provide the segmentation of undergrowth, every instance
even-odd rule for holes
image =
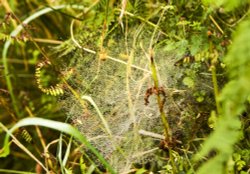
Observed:
[[[250,23],[248,18],[249,6],[247,1],[222,0],[218,1],[211,0],[181,1],[177,2],[167,1],[152,1],[124,0],[120,1],[98,0],[97,1],[73,2],[69,5],[60,5],[64,2],[28,3],[26,8],[31,11],[36,7],[40,8],[28,16],[20,17],[24,12],[17,7],[24,8],[26,2],[18,5],[15,1],[4,1],[3,8],[10,13],[2,14],[0,38],[3,42],[2,58],[1,97],[2,113],[1,123],[2,133],[7,133],[0,155],[7,161],[1,165],[1,172],[15,172],[30,171],[38,173],[50,172],[57,173],[160,173],[211,173],[215,174],[234,173],[250,173],[249,144],[249,81],[249,31]],[[27,166],[22,168],[16,164],[11,168],[12,161],[19,158],[25,158],[32,162],[33,167]],[[59,135],[38,126],[43,126],[60,131]],[[19,128],[27,125],[38,125],[34,128]],[[32,117],[45,117],[45,119],[23,117]],[[51,119],[62,121],[67,123],[51,121]],[[11,135],[11,144],[16,144],[10,146],[9,139]],[[23,56],[23,60],[14,59]],[[18,146],[22,151],[16,150]],[[70,137],[62,133],[68,133]],[[48,132],[54,135],[49,136]],[[17,129],[17,133],[12,133]]]

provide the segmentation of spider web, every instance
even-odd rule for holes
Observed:
[[[62,99],[63,105],[72,122],[105,157],[114,168],[121,173],[130,169],[132,164],[150,161],[155,159],[155,151],[160,143],[159,139],[153,137],[140,134],[140,130],[144,130],[162,135],[163,133],[163,128],[159,114],[155,96],[149,97],[149,103],[146,107],[144,99],[146,90],[153,86],[149,66],[149,61],[145,53],[148,48],[152,31],[145,28],[139,32],[135,29],[131,29],[126,37],[121,35],[116,34],[106,38],[104,44],[105,54],[115,58],[124,62],[130,62],[135,66],[145,69],[146,71],[136,68],[128,64],[127,65],[110,59],[100,60],[98,56],[98,46],[90,46],[97,50],[97,54],[92,54],[77,48],[67,68],[74,68],[74,73],[68,80],[69,85],[81,96],[87,95],[91,97],[98,107],[107,122],[112,133],[111,137],[107,132],[96,110],[90,103],[86,102],[88,108],[83,108],[78,99],[73,95],[69,93],[66,98]],[[174,54],[166,51],[161,47],[155,49],[155,58],[162,87],[168,88],[173,87],[178,83],[174,78],[177,75],[178,69],[174,64],[177,59]],[[169,100],[166,104],[166,109],[178,107],[174,103]],[[81,42],[83,38],[75,36]]]

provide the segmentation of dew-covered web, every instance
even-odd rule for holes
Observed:
[[[107,58],[104,61],[99,59],[97,46],[91,46],[91,49],[96,49],[97,54],[89,53],[79,48],[75,49],[71,62],[67,68],[73,69],[73,73],[67,81],[72,88],[76,91],[79,96],[90,96],[101,112],[107,122],[112,134],[110,135],[107,131],[95,108],[87,101],[85,101],[86,107],[83,107],[78,98],[70,92],[62,101],[65,109],[72,122],[106,158],[112,166],[120,172],[123,172],[129,169],[133,163],[138,163],[154,160],[154,153],[160,143],[160,139],[138,133],[142,130],[163,135],[163,129],[156,102],[155,96],[150,96],[148,105],[145,105],[144,97],[147,89],[154,86],[151,78],[149,61],[146,55],[152,31],[142,29],[139,33],[133,28],[128,34],[126,39],[124,35],[112,35],[105,40],[103,47],[105,54],[119,60],[128,63],[126,64]],[[173,88],[176,83],[175,76],[178,75],[178,69],[174,64],[176,59],[173,53],[169,53],[160,47],[154,49],[154,58],[156,62],[160,80],[160,85],[167,89]],[[169,100],[166,103],[166,110],[170,108],[178,110],[177,104]],[[81,40],[76,35],[76,39]],[[83,47],[88,47],[88,45],[83,45]],[[140,68],[142,69],[135,68],[135,66]]]

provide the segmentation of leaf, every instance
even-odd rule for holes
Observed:
[[[225,58],[225,62],[228,67],[231,78],[233,78],[238,75],[243,76],[241,75],[245,76],[245,74],[248,78],[249,66],[250,60],[250,51],[249,53],[250,44],[249,39],[250,41],[250,35],[249,31],[250,25],[250,21],[248,20],[240,24],[235,33],[234,34],[234,39],[233,43],[230,48],[229,52]]]
[[[195,35],[191,36],[191,44],[190,51],[191,55],[195,55],[199,52],[201,51],[201,46],[204,41],[203,40],[201,36],[200,36]]]
[[[183,39],[181,40],[177,42],[176,41],[176,46],[178,49],[178,55],[184,55],[186,53],[187,49],[189,43],[188,40]]]
[[[147,170],[143,168],[139,168],[141,169],[137,170],[135,174],[142,174],[146,172],[147,172]]]
[[[249,1],[247,0],[203,0],[202,3],[203,1],[204,5],[209,5],[215,8],[221,7],[221,6],[225,8],[226,11],[231,11],[238,7],[247,3]]]
[[[205,142],[203,146],[203,147],[199,153],[195,158],[198,160],[202,157],[206,155],[212,150],[217,150],[219,153],[219,155],[223,154],[224,155],[230,155],[233,151],[233,147],[234,143],[238,141],[240,138],[240,131],[241,124],[240,120],[236,117],[229,118],[221,117],[220,117],[216,125],[215,130],[208,138]]]
[[[217,165],[220,164],[223,162],[221,157],[219,156],[217,156],[209,160],[206,164],[207,165],[205,165],[200,168],[199,169],[197,172],[199,174],[209,174],[207,173],[216,174],[224,174],[223,168],[222,165]],[[211,167],[212,166],[214,167]]]
[[[183,84],[190,88],[194,88],[195,84],[194,85],[194,80],[190,77],[185,77],[183,80]]]

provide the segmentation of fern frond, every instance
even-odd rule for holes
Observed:
[[[26,142],[31,143],[32,139],[33,141],[32,137],[26,129],[23,129],[21,133],[22,138],[25,139]]]
[[[215,130],[205,142],[200,154],[196,156],[198,160],[199,159],[204,156],[208,154],[210,151],[214,150],[218,151],[215,157],[211,159],[207,162],[198,170],[198,174],[205,174],[210,168],[209,173],[217,174],[221,174],[228,173],[226,164],[232,155],[234,150],[234,144],[237,143],[242,135],[241,130],[241,123],[238,116],[245,110],[245,103],[250,95],[250,75],[249,77],[250,71],[249,67],[250,63],[250,43],[248,42],[250,39],[249,29],[250,27],[250,22],[249,20],[242,23],[238,28],[235,34],[234,39],[234,43],[230,49],[228,54],[225,59],[225,62],[227,66],[231,80],[229,82],[223,89],[220,96],[220,100],[222,107],[222,112],[216,125]]]
[[[41,69],[46,66],[51,65],[51,62],[47,60],[44,61],[37,64],[35,75],[36,79],[36,80],[38,87],[42,92],[47,94],[48,95],[56,96],[64,94],[63,85],[61,84],[60,83],[52,86],[52,85],[48,87],[44,87],[41,83]]]

